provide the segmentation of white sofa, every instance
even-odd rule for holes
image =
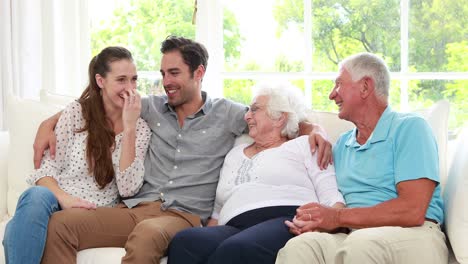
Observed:
[[[18,197],[27,187],[24,178],[32,169],[32,145],[36,129],[40,121],[61,109],[65,103],[69,102],[72,98],[60,98],[42,94],[41,103],[33,101],[14,98],[9,98],[7,113],[9,128],[9,132],[0,132],[0,221],[0,238],[3,238],[5,224],[14,213]],[[456,254],[451,253],[450,263],[468,263],[468,211],[465,202],[468,195],[466,188],[468,184],[468,128],[459,138],[458,149],[448,178],[447,175],[447,124],[449,105],[447,101],[440,101],[431,108],[420,112],[426,117],[433,128],[439,145],[440,165],[440,171],[444,193],[444,198],[447,204],[447,232]],[[123,248],[100,248],[80,251],[78,257],[78,264],[105,263],[120,263],[120,259],[125,253]],[[310,116],[311,121],[321,124],[329,133],[329,137],[333,143],[341,133],[353,127],[351,123],[338,119],[335,113],[321,112],[312,112]],[[4,263],[3,248],[0,249],[0,264]],[[160,262],[165,263],[165,258]]]

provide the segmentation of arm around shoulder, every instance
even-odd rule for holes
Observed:
[[[34,154],[33,162],[36,169],[40,167],[41,160],[45,150],[49,148],[51,157],[53,160],[55,157],[55,152],[56,138],[54,133],[54,129],[62,113],[62,110],[54,115],[43,121],[40,125],[37,131],[33,146]]]

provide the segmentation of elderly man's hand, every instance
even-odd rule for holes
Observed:
[[[289,228],[289,230],[292,234],[297,235],[307,232],[320,231],[316,229],[317,223],[310,219],[311,220],[299,220],[296,215],[291,222],[287,220],[286,219],[285,223]]]
[[[309,134],[309,141],[312,154],[313,153],[317,151],[317,164],[321,170],[325,169],[329,166],[328,165],[333,163],[332,146],[332,145],[327,139],[323,132],[319,130],[315,129]]]
[[[340,227],[339,222],[340,209],[338,208],[325,207],[317,203],[309,203],[298,208],[296,215],[292,221],[286,221],[285,224],[290,228],[290,232],[296,235],[301,234],[305,232],[317,231],[324,232],[330,232]]]

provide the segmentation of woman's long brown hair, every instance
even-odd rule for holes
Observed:
[[[85,126],[76,132],[88,131],[86,150],[86,156],[89,169],[89,173],[93,175],[95,180],[101,189],[111,182],[115,174],[112,159],[112,152],[111,148],[115,145],[115,134],[111,125],[106,116],[101,90],[97,84],[95,76],[98,74],[105,78],[107,73],[111,71],[110,64],[115,61],[126,59],[127,60],[133,61],[130,51],[122,47],[108,47],[103,50],[91,60],[88,71],[89,83],[78,100],[82,108],[83,117],[85,120]]]

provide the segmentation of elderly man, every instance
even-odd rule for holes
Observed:
[[[286,223],[292,233],[299,235],[288,242],[284,248],[280,250],[276,263],[400,263],[448,263],[448,253],[443,232],[440,227],[443,222],[443,205],[440,194],[437,145],[431,129],[424,119],[414,114],[395,113],[388,105],[389,71],[383,60],[372,54],[360,53],[344,60],[340,65],[340,70],[333,89],[329,97],[339,106],[339,118],[353,122],[356,128],[341,135],[334,148],[334,157],[338,186],[344,197],[348,208],[340,209],[326,207],[312,202],[299,208],[294,221]],[[349,234],[337,232],[333,234],[321,231],[339,230],[342,226],[352,230]]]

